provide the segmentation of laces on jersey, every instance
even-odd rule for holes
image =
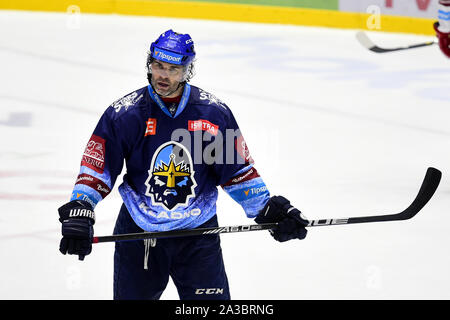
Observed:
[[[150,247],[155,247],[156,245],[156,240],[158,239],[144,239],[144,270],[148,270],[148,265],[149,257]]]

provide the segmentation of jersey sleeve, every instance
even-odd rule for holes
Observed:
[[[233,199],[242,206],[248,218],[254,218],[266,204],[270,198],[270,194],[266,185],[254,166],[254,161],[251,156],[246,143],[237,123],[231,111],[227,126],[221,132],[224,138],[223,149],[223,164],[215,164],[215,169],[216,173],[219,177],[219,183],[223,190]]]
[[[79,174],[76,180],[74,188],[72,193],[71,200],[84,200],[90,203],[94,207],[111,192],[117,178],[123,167],[124,160],[126,149],[121,141],[122,140],[116,127],[116,123],[112,118],[112,112],[110,108],[105,111],[100,119],[83,152]]]

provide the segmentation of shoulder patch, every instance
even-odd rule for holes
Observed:
[[[127,111],[129,107],[130,107],[136,104],[143,96],[141,93],[138,97],[138,93],[139,92],[135,91],[119,99],[112,103],[111,107],[114,108],[117,113],[123,108]]]
[[[226,110],[228,110],[225,104],[226,103],[224,103],[214,95],[199,88],[199,99],[208,103],[208,105],[214,104],[225,109]]]

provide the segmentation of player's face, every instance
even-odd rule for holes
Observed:
[[[152,72],[152,76],[151,81],[153,87],[158,94],[162,96],[170,97],[174,97],[179,95],[182,88],[178,88],[179,83],[181,82],[184,70],[184,67],[180,65],[176,65],[156,60],[151,63]]]

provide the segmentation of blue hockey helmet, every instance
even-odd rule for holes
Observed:
[[[151,44],[150,49],[150,54],[152,58],[165,62],[173,64],[181,65],[185,66],[191,64],[195,57],[194,44],[192,39],[189,34],[182,34],[176,33],[171,29],[161,34],[157,40]]]

